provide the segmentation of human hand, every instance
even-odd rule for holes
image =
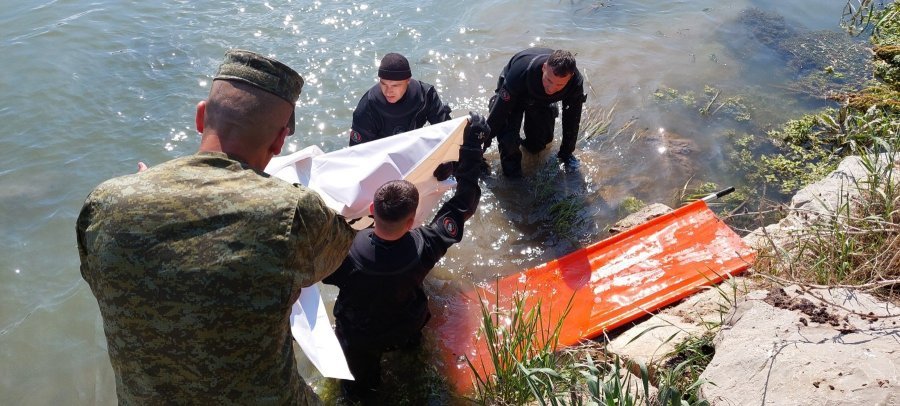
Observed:
[[[473,112],[470,112],[469,122],[464,131],[463,141],[463,145],[467,147],[483,149],[483,145],[490,142],[490,129],[484,116]]]

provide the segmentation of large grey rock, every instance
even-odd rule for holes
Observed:
[[[744,237],[744,241],[756,249],[776,249],[782,252],[788,252],[794,247],[797,233],[801,233],[812,225],[832,218],[839,208],[846,204],[853,206],[859,203],[859,186],[865,188],[869,173],[864,164],[863,159],[857,156],[851,156],[844,159],[834,171],[824,178],[800,190],[791,200],[787,215],[778,223],[757,229]],[[876,166],[884,169],[889,161],[889,154],[880,154],[875,159]],[[900,157],[892,163],[895,168],[900,164]],[[894,176],[895,181],[900,177]]]
[[[609,342],[607,350],[629,361],[637,361],[650,366],[664,361],[677,345],[690,337],[702,335],[721,322],[731,307],[729,303],[737,298],[744,279],[737,278],[714,287],[709,287],[698,293],[687,298],[674,305],[663,309],[649,318],[622,332]]]
[[[900,341],[899,309],[891,304],[880,302],[868,295],[841,289],[818,289],[804,294],[796,285],[788,288],[752,292],[737,306],[715,339],[715,355],[701,377],[706,383],[701,388],[701,396],[714,405],[900,405]]]
[[[702,335],[703,327],[699,325],[686,322],[678,316],[667,314],[659,314],[625,331],[610,342],[607,348],[611,353],[619,355],[622,359],[639,362],[645,365],[651,365],[664,359],[674,350],[675,346],[691,336]]]

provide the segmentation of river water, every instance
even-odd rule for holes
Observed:
[[[380,55],[399,51],[410,59],[415,77],[436,85],[456,118],[472,110],[484,113],[499,72],[512,54],[531,45],[573,50],[588,83],[588,108],[612,110],[610,133],[582,140],[576,153],[583,163],[579,173],[560,173],[550,166],[551,196],[575,196],[581,225],[574,229],[574,241],[560,238],[547,221],[548,205],[533,198],[556,148],[525,160],[526,180],[510,184],[495,176],[486,179],[481,210],[470,222],[467,236],[432,273],[432,281],[480,281],[533,266],[605,237],[605,227],[620,216],[619,207],[627,197],[673,205],[678,190],[691,179],[741,185],[741,178],[723,170],[729,163],[722,149],[724,125],[693,110],[660,103],[654,92],[661,89],[691,89],[701,96],[706,85],[722,89],[763,89],[768,106],[755,110],[753,120],[760,129],[817,106],[782,90],[793,81],[776,58],[746,58],[738,55],[736,44],[753,42],[737,21],[749,7],[783,15],[788,26],[837,31],[844,0],[709,0],[660,2],[643,0],[489,0],[473,2],[373,0],[369,1],[183,1],[131,2],[64,0],[6,0],[0,11],[0,52],[5,58],[0,77],[0,273],[0,405],[114,404],[115,391],[97,304],[80,276],[73,224],[85,196],[99,181],[135,171],[138,159],[151,165],[195,152],[199,142],[193,123],[194,105],[207,94],[210,80],[226,48],[245,48],[268,54],[296,68],[307,80],[297,108],[298,134],[290,139],[286,153],[315,143],[327,152],[345,146],[352,112],[360,95],[374,83]],[[487,154],[498,171],[497,152],[493,148]]]

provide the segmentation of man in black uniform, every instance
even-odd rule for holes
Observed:
[[[433,125],[450,119],[450,108],[441,102],[437,92],[432,85],[411,78],[410,65],[405,57],[396,53],[389,53],[383,57],[378,71],[379,83],[367,91],[360,100],[354,112],[349,141],[350,146],[394,135],[423,127],[426,121]]]
[[[577,167],[578,162],[573,155],[579,129],[583,104],[586,99],[583,88],[583,78],[577,68],[574,56],[568,51],[543,48],[531,48],[520,52],[513,56],[501,72],[495,93],[491,99],[488,123],[492,131],[492,138],[497,137],[503,172],[506,177],[521,177],[521,146],[534,155],[544,149],[553,139],[555,119],[558,115],[557,102],[562,101],[562,140],[557,157],[568,167]],[[519,130],[523,123],[524,116],[524,140],[519,137]],[[488,139],[485,149],[491,144]]]
[[[428,273],[452,245],[462,240],[464,222],[474,214],[481,194],[478,179],[483,150],[482,145],[490,131],[484,117],[470,112],[469,123],[465,129],[458,167],[455,174],[458,184],[454,196],[442,206],[430,224],[412,229],[419,194],[412,183],[402,180],[387,182],[376,191],[371,208],[375,221],[374,227],[358,233],[345,260],[335,273],[324,279],[324,283],[338,286],[340,290],[334,309],[336,324],[335,330],[343,349],[355,381],[341,381],[343,391],[350,397],[356,399],[371,399],[380,383],[380,359],[384,352],[418,345],[423,328],[430,316],[422,283]]]

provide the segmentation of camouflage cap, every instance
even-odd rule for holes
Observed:
[[[278,61],[250,51],[242,50],[230,50],[225,53],[225,59],[219,67],[213,80],[236,80],[252,85],[275,95],[292,104],[296,103],[301,92],[304,80],[298,73],[286,65]],[[293,112],[288,124],[293,135],[295,127],[295,120]]]

